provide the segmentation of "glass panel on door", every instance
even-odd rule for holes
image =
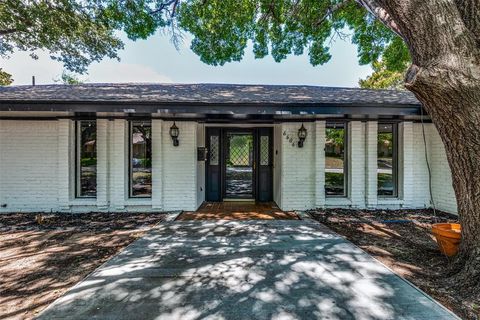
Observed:
[[[253,140],[253,133],[243,133],[231,132],[226,135],[225,171],[225,198],[238,198],[251,199],[254,197],[253,190],[253,167],[254,163]]]

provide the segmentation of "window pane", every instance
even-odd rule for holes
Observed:
[[[270,159],[269,150],[269,136],[261,136],[260,139],[260,165],[264,165],[265,166],[269,165],[269,157]]]
[[[131,128],[131,197],[150,197],[152,188],[151,159],[152,152],[151,135],[151,122],[133,122]]]
[[[219,136],[210,136],[210,149],[211,147],[210,154],[210,165],[215,165],[215,166],[219,164]]]
[[[395,148],[395,136],[394,124],[378,124],[377,149],[377,191],[379,196],[395,196],[396,192],[395,178],[396,164],[394,157],[396,153]]]
[[[346,195],[345,188],[346,183],[345,166],[345,135],[346,125],[342,123],[338,124],[332,123],[327,123],[326,128],[325,163],[325,191],[327,196],[342,196]]]
[[[228,198],[253,198],[253,134],[237,133],[228,133],[226,136],[227,144],[225,164],[225,196]]]
[[[96,167],[97,163],[96,146],[96,121],[79,121],[77,127],[77,154],[78,158],[77,175],[78,179],[77,188],[77,196],[82,197],[96,197]]]

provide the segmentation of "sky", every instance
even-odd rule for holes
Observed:
[[[174,46],[167,35],[158,33],[146,40],[134,41],[123,38],[126,47],[119,52],[120,60],[105,59],[90,66],[88,74],[79,76],[86,82],[98,83],[115,82],[149,82],[172,83],[227,83],[250,84],[297,84],[348,87],[358,87],[358,79],[364,78],[372,72],[370,66],[360,66],[358,63],[356,47],[349,42],[339,39],[331,44],[332,59],[325,65],[313,67],[309,62],[307,53],[301,56],[291,56],[279,63],[275,62],[270,56],[260,59],[254,59],[251,48],[247,48],[244,58],[241,62],[234,62],[219,66],[210,66],[201,62],[198,56],[189,49],[190,39],[185,38],[178,51]],[[34,75],[37,84],[43,84],[54,83],[54,79],[58,79],[62,72],[62,64],[50,59],[47,53],[39,52],[39,60],[33,60],[26,52],[16,52],[8,59],[0,59],[0,67],[13,75],[14,85],[30,84]]]

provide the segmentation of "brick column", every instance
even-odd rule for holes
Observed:
[[[128,150],[127,139],[128,130],[127,126],[128,122],[124,120],[115,119],[111,125],[112,129],[111,134],[111,150],[110,173],[111,207],[116,210],[123,210],[125,207],[125,202],[127,195],[128,172],[127,167],[128,160],[127,151]]]
[[[413,203],[414,175],[413,177],[414,165],[414,147],[413,126],[413,122],[402,122],[399,126],[399,166],[398,170],[400,194],[399,193],[400,198],[404,200],[404,207],[412,207]]]
[[[59,119],[57,126],[57,137],[58,141],[57,148],[57,185],[56,187],[58,191],[58,207],[60,211],[70,211],[70,199],[73,195],[73,191],[71,187],[71,174],[70,165],[75,163],[71,155],[70,150],[71,136],[73,139],[73,128],[72,121],[67,119]]]
[[[326,121],[316,121],[315,124],[315,206],[319,208],[325,206],[325,139]]]
[[[348,195],[351,200],[352,206],[357,207],[365,207],[365,199],[366,185],[365,180],[366,176],[365,171],[366,152],[365,145],[365,124],[360,121],[351,121],[348,126],[348,158],[345,160],[348,161],[348,183],[349,189]]]
[[[196,175],[197,171],[196,150],[197,123],[189,121],[180,121],[175,123],[179,129],[179,146],[175,147],[169,134],[169,130],[173,122],[171,121],[165,121],[162,125],[162,148],[163,156],[162,160],[163,178],[163,189],[162,193],[163,203],[163,210],[196,210]]]
[[[366,123],[365,145],[366,159],[365,173],[366,187],[366,206],[369,208],[375,208],[377,205],[377,137],[378,125],[376,121],[370,121]]]
[[[316,166],[316,123],[311,122],[303,124],[306,129],[308,134],[302,148],[297,147],[298,137],[298,130],[302,124],[302,122],[296,123],[282,123],[282,145],[281,149],[282,169],[282,209],[287,210],[304,210],[314,208],[316,205]],[[318,192],[320,193],[321,185]]]
[[[97,208],[100,210],[107,210],[109,205],[108,198],[108,191],[109,187],[108,178],[108,166],[109,162],[108,143],[108,133],[109,121],[105,119],[98,119],[96,123],[97,127],[96,145],[97,149]]]
[[[163,135],[162,130],[163,124],[163,120],[155,119],[152,122],[152,210],[163,210],[163,162],[162,139]]]

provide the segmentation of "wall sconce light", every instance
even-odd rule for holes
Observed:
[[[301,128],[298,131],[298,139],[299,137],[298,146],[300,148],[302,148],[304,144],[304,142],[307,136],[307,131],[303,124],[302,124]]]
[[[174,122],[173,124],[170,128],[169,132],[173,142],[173,146],[177,147],[178,145],[179,147],[179,142],[178,138],[179,134],[179,129],[176,125],[174,120]]]

